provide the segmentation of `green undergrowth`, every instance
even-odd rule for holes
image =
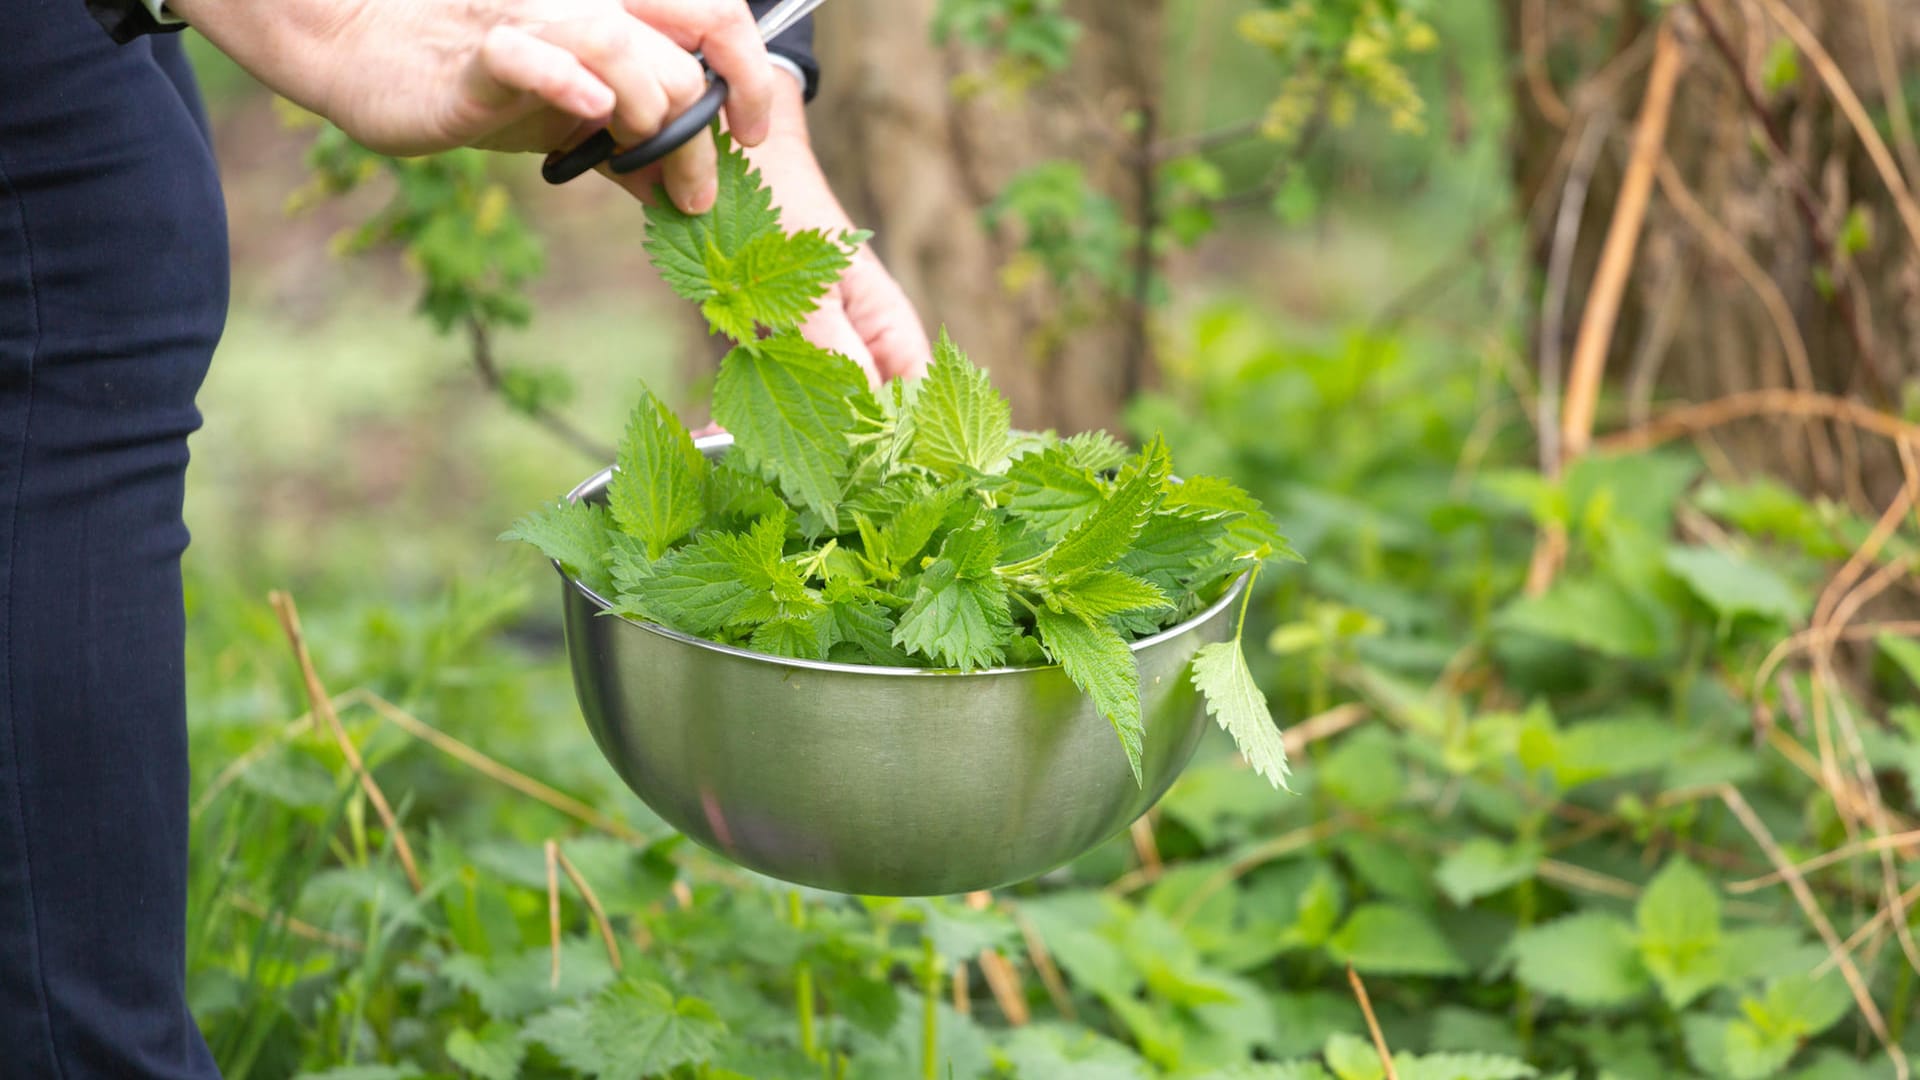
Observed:
[[[192,576],[195,781],[193,1003],[227,1076],[819,1078],[1375,1080],[1384,1074],[1345,971],[1363,978],[1400,1077],[1883,1078],[1894,1070],[1799,901],[1766,877],[1774,867],[1727,794],[1795,861],[1845,846],[1859,831],[1801,766],[1820,757],[1816,694],[1840,755],[1844,713],[1892,815],[1911,817],[1919,659],[1903,638],[1865,639],[1847,685],[1817,680],[1796,660],[1756,687],[1764,656],[1809,615],[1816,587],[1872,523],[1759,478],[1715,477],[1681,450],[1587,459],[1554,483],[1529,470],[1526,426],[1499,377],[1444,341],[1354,334],[1315,341],[1279,331],[1248,309],[1223,303],[1192,320],[1163,390],[1134,409],[1195,472],[1232,477],[1287,521],[1310,563],[1262,581],[1245,628],[1254,678],[1299,737],[1291,796],[1274,792],[1216,733],[1151,817],[1154,863],[1124,835],[1044,880],[998,893],[984,911],[958,899],[874,900],[801,891],[732,869],[670,834],[612,776],[581,729],[558,645],[551,592],[470,582],[430,605],[306,597],[309,645],[355,739],[405,827],[425,888],[415,895],[329,733],[293,723],[306,710],[284,640],[263,604]],[[1882,920],[1881,860],[1869,851],[1805,872],[1811,896],[1842,939],[1863,931],[1850,955],[1893,1040],[1912,1047],[1910,968]],[[579,802],[590,817],[557,809],[384,720],[362,688]],[[545,853],[552,838],[608,916],[619,972],[572,877],[557,872],[560,948],[555,984]],[[1523,583],[1540,524],[1565,527],[1569,554],[1553,588],[1529,597]],[[1016,973],[1017,1025],[980,966],[989,949]]]

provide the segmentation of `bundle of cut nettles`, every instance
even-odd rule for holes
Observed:
[[[1012,429],[1008,403],[943,332],[926,378],[873,390],[855,362],[807,342],[797,328],[848,264],[864,234],[788,233],[747,159],[722,136],[719,198],[709,214],[686,216],[663,197],[648,212],[646,249],[665,280],[735,343],[719,368],[712,414],[733,438],[729,451],[710,461],[670,409],[644,388],[627,425],[604,502],[562,502],[524,516],[503,538],[531,543],[610,604],[610,612],[766,654],[863,665],[952,669],[1059,664],[1113,726],[1138,781],[1143,737],[1137,669],[1129,643],[1192,618],[1268,560],[1296,558],[1270,517],[1248,493],[1217,477],[1175,477],[1162,439],[1133,451],[1102,432],[1061,437]],[[1282,738],[1248,669],[1237,627],[1234,639],[1200,648],[1190,673],[1213,715],[1261,775],[1281,786],[1288,772]]]

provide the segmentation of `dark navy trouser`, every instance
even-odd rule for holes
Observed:
[[[188,538],[181,516],[188,436],[200,423],[194,400],[225,319],[228,273],[225,214],[202,112],[176,35],[116,47],[77,0],[0,0],[0,1077],[59,1080],[215,1077],[215,1070],[183,997],[188,793],[180,558]]]

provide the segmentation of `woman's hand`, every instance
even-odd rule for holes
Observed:
[[[923,324],[902,288],[869,247],[863,245],[841,278],[801,328],[805,336],[817,345],[842,353],[858,362],[875,385],[894,378],[919,378],[931,362],[929,338]],[[821,229],[833,233],[854,228],[819,167],[808,137],[802,91],[793,79],[781,76],[774,90],[771,133],[747,154],[762,173],[788,230]],[[640,199],[648,200],[659,174],[651,168],[612,178]]]
[[[727,124],[745,146],[762,143],[770,129],[773,88],[782,79],[771,65],[744,0],[172,0],[168,6],[268,86],[330,120],[372,150],[397,155],[422,154],[462,146],[542,152],[567,148],[600,126],[609,126],[621,146],[639,143],[693,104],[706,89],[705,73],[690,51],[697,49],[730,85]],[[709,209],[716,194],[714,147],[704,133],[666,159],[659,174],[677,205],[692,213]]]

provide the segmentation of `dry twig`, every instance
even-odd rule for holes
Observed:
[[[392,839],[395,852],[413,891],[417,894],[424,889],[411,846],[382,790],[366,768],[357,748],[348,735],[314,667],[302,630],[296,606],[290,594],[275,590],[269,597],[291,646],[302,675],[311,708],[328,726],[358,782]]]
[[[1363,982],[1352,964],[1347,965],[1347,974],[1351,988],[1365,1018],[1371,1038],[1382,1063],[1386,1080],[1398,1080],[1397,1069],[1386,1043]]]

